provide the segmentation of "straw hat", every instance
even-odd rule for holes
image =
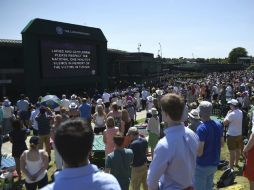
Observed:
[[[162,90],[158,89],[157,88],[156,93],[157,95],[161,96],[163,94]]]
[[[158,112],[156,108],[152,108],[151,111],[152,115],[158,115]]]
[[[99,98],[99,100],[98,98],[96,102],[98,105],[102,105],[103,104],[103,100]]]
[[[69,106],[69,109],[77,109],[78,105],[76,103],[72,102]]]
[[[149,101],[153,101],[153,97],[152,96],[148,96],[147,99]]]
[[[196,119],[200,119],[198,110],[196,109],[192,109],[188,114],[191,118]]]

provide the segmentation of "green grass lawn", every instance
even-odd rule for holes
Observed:
[[[229,189],[234,189],[236,190],[240,188],[235,188],[241,186],[243,190],[249,189],[249,183],[247,179],[248,178],[243,177],[242,174],[243,161],[241,158],[239,164],[240,168],[239,169],[235,168],[236,179],[235,180],[236,184],[232,186],[230,186],[226,188],[220,188],[224,190]],[[229,162],[229,152],[226,144],[225,144],[221,151],[221,160],[228,160]],[[214,183],[216,184],[219,180],[220,176],[222,175],[223,171],[217,170],[216,174],[215,172]]]

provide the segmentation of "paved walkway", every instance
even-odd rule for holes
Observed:
[[[12,155],[11,154],[11,150],[12,146],[10,142],[9,141],[4,143],[3,142],[2,149],[2,154]],[[140,111],[142,112],[137,112],[137,120],[142,119],[146,117],[146,111]],[[29,143],[29,138],[27,138],[26,143],[27,141],[27,146]]]

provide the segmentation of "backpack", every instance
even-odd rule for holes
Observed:
[[[234,184],[235,177],[234,170],[233,170],[229,168],[227,169],[226,169],[222,175],[217,183],[217,187],[220,188],[229,186]]]
[[[228,166],[229,162],[225,160],[220,160],[218,165],[217,168],[219,170],[225,170],[223,169],[228,168]]]

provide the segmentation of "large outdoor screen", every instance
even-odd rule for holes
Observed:
[[[88,76],[92,76],[97,74],[96,65],[96,46],[91,44],[81,42],[50,40],[41,40],[41,60],[42,76],[46,78],[51,77],[73,77]]]

